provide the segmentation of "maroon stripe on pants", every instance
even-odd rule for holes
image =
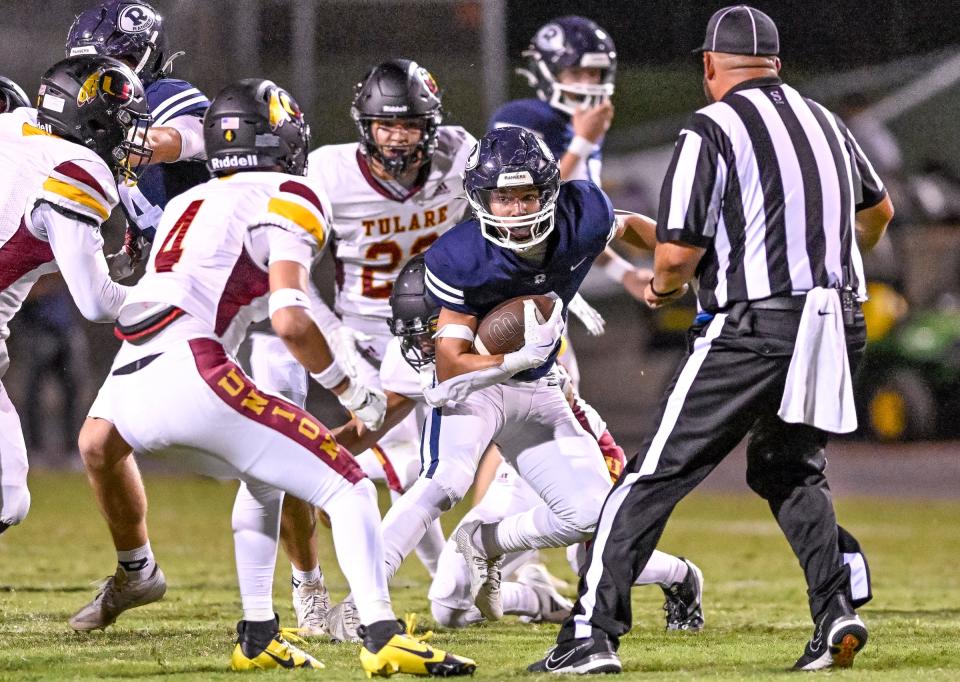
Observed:
[[[400,494],[405,492],[393,466],[386,453],[379,445],[375,445],[371,448],[379,462],[384,470],[387,484],[389,489]]]
[[[287,437],[308,450],[316,457],[351,483],[356,483],[366,477],[364,473],[350,452],[336,442],[331,432],[309,413],[294,404],[275,396],[258,391],[253,381],[245,375],[241,368],[229,360],[221,344],[212,339],[193,339],[189,343],[198,371],[211,389],[222,401],[243,416],[270,428]]]

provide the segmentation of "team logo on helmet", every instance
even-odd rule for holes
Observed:
[[[534,38],[534,43],[539,50],[546,52],[557,52],[564,50],[565,40],[565,36],[563,28],[559,25],[554,23],[550,23],[545,25],[539,30]]]
[[[78,107],[82,107],[94,99],[97,95],[99,91],[100,73],[94,70],[87,78],[79,90],[77,97],[77,103]]]
[[[418,67],[417,73],[430,93],[437,96],[439,92],[439,87],[435,79],[429,71],[423,67]]]
[[[153,27],[156,22],[156,16],[152,8],[139,4],[133,4],[123,8],[118,15],[117,26],[122,33],[133,34],[147,32]]]
[[[77,96],[77,104],[79,108],[84,106],[102,94],[117,103],[126,104],[133,98],[134,87],[130,80],[120,71],[112,69],[104,72],[95,71],[89,75],[80,89]]]
[[[286,122],[300,117],[300,112],[291,105],[290,97],[285,91],[278,89],[273,89],[270,94],[269,109],[269,123],[271,130],[276,130]]]
[[[466,162],[465,166],[465,170],[471,170],[477,167],[479,161],[480,151],[480,143],[476,142],[472,148]]]

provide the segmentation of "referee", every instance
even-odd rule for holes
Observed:
[[[654,309],[679,298],[695,277],[700,312],[688,334],[688,354],[674,376],[659,410],[658,426],[607,497],[580,584],[578,602],[559,634],[557,647],[529,670],[545,672],[619,672],[618,641],[631,627],[630,585],[658,542],[674,506],[747,436],[747,482],[768,504],[801,564],[806,578],[815,633],[794,667],[808,670],[850,666],[867,639],[867,629],[853,609],[865,600],[855,565],[843,563],[842,543],[855,541],[836,525],[831,493],[825,478],[827,431],[851,432],[857,425],[848,378],[865,344],[865,328],[859,302],[864,299],[865,284],[860,253],[875,246],[894,212],[882,184],[853,137],[838,117],[781,81],[778,30],[768,15],[742,4],[718,10],[709,21],[702,51],[704,89],[709,105],[696,112],[682,129],[662,188],[652,280],[644,296]]]

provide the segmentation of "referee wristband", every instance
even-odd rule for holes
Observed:
[[[338,362],[335,359],[329,366],[322,371],[310,374],[311,378],[326,389],[331,390],[348,377]]]
[[[598,145],[579,135],[575,136],[568,147],[567,151],[581,158],[587,158],[597,149]]]
[[[681,290],[682,286],[673,289],[665,292],[659,292],[655,289],[654,285],[654,281],[651,279],[649,286],[650,286],[651,291],[656,297],[661,298],[670,296],[676,293]]]

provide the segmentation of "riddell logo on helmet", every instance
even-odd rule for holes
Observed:
[[[256,167],[258,164],[258,156],[255,154],[248,154],[244,155],[234,155],[218,158],[215,157],[209,160],[211,169],[216,170],[232,168],[239,168]]]
[[[396,113],[403,113],[408,111],[408,105],[392,105],[386,104],[383,108],[385,112]]]

